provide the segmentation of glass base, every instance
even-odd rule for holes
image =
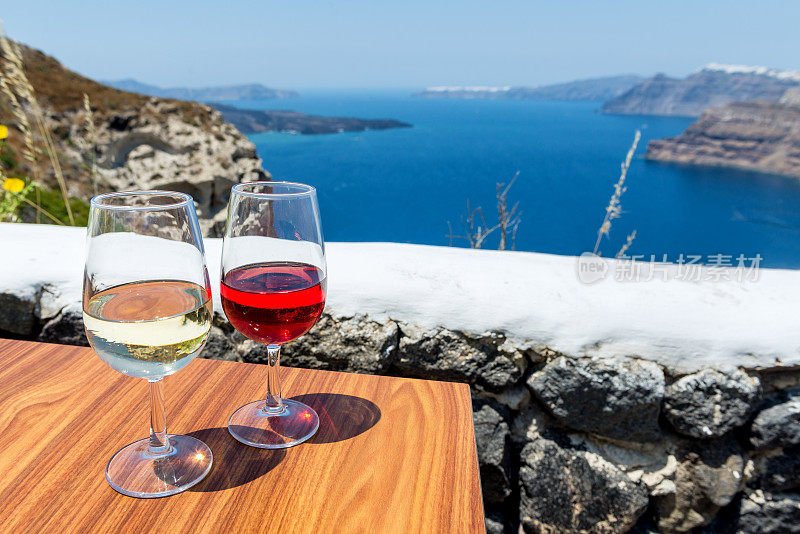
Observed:
[[[154,456],[149,453],[150,438],[137,441],[126,446],[113,456],[106,467],[106,479],[113,489],[127,496],[142,498],[154,498],[167,496],[179,493],[193,486],[202,480],[211,469],[213,458],[212,452],[206,444],[196,438],[180,435],[168,435],[171,450],[162,455]]]
[[[278,449],[291,447],[307,440],[315,434],[319,426],[319,418],[316,412],[308,406],[297,401],[282,399],[282,410],[277,412],[265,412],[266,401],[262,400],[251,402],[237,409],[231,416],[228,422],[228,430],[233,437],[244,444],[258,448],[271,449]]]

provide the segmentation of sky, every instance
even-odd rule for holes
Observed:
[[[279,88],[414,88],[435,85],[538,85],[584,78],[627,73],[649,75],[660,72],[681,77],[710,62],[750,64],[800,70],[800,2],[789,0],[598,1],[436,0],[234,1],[183,0],[120,2],[26,0],[2,3],[0,15],[8,35],[53,55],[70,68],[100,81],[131,78],[161,86],[205,86],[256,82]]]

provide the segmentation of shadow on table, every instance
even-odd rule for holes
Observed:
[[[320,424],[318,431],[308,442],[314,444],[332,443],[346,440],[356,436],[368,430],[376,424],[381,418],[381,410],[371,401],[355,396],[327,393],[317,393],[296,396],[291,399],[306,404],[314,409],[319,416]]]
[[[278,465],[283,459],[286,453],[284,449],[272,450],[260,449],[247,446],[235,440],[229,433],[226,427],[219,427],[200,430],[185,434],[201,440],[209,446],[213,454],[213,462],[212,469],[204,480],[188,490],[198,492],[214,492],[236,487],[246,484],[266,474]]]

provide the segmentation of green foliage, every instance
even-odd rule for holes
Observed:
[[[69,225],[69,218],[60,191],[56,189],[45,189],[34,183],[30,189],[26,194],[26,198],[30,201],[38,205],[66,225]],[[88,221],[89,209],[89,203],[82,199],[71,197],[69,200],[74,220],[75,226],[86,226]],[[54,223],[46,217],[42,217],[41,223]],[[38,200],[36,193],[37,188],[39,192]],[[29,209],[33,212],[33,207]]]
[[[7,222],[39,222],[47,224],[59,224],[51,218],[57,219],[62,225],[69,225],[69,217],[61,193],[58,189],[47,189],[34,182],[28,182],[20,192],[13,192],[0,189],[0,221]],[[73,197],[69,199],[74,219],[75,226],[87,226],[89,212],[89,204],[85,200]]]
[[[13,150],[8,146],[8,144],[0,141],[0,168],[10,171],[14,170],[18,166],[18,162],[15,157]]]

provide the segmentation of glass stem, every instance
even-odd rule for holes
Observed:
[[[268,362],[267,387],[266,403],[264,409],[264,413],[272,414],[282,412],[284,408],[281,396],[280,371],[280,354],[281,344],[267,344]]]
[[[153,456],[161,456],[167,453],[171,450],[171,445],[168,438],[166,429],[165,406],[163,380],[159,377],[158,379],[148,380],[149,386],[151,410],[150,421],[150,443],[148,449],[148,455]]]

